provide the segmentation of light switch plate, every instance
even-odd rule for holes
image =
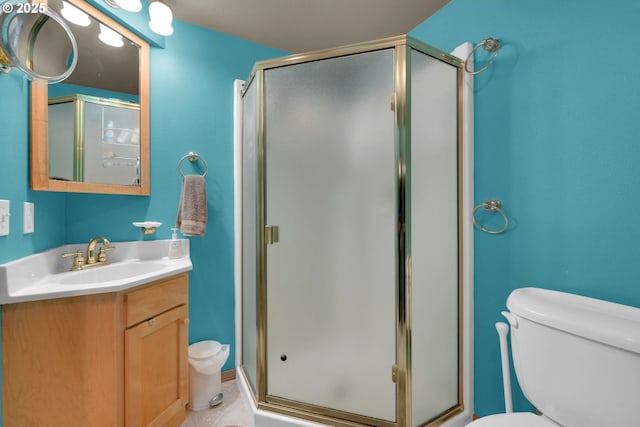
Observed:
[[[9,234],[10,228],[10,200],[0,200],[0,236],[5,236]]]
[[[30,202],[24,202],[23,217],[23,231],[25,234],[34,232],[34,203]]]

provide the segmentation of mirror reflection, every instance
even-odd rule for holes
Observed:
[[[139,103],[128,103],[115,99],[108,99],[77,94],[51,98],[48,102],[49,124],[49,179],[138,186],[140,182],[140,127]]]
[[[38,190],[131,194],[149,194],[148,167],[148,44],[100,12],[80,0],[48,0],[48,9],[61,16],[71,29],[77,42],[77,65],[71,74],[62,82],[46,86],[33,82],[32,93],[36,102],[32,103],[32,126],[38,127],[38,116],[47,116],[46,127],[32,133],[32,159],[32,188]],[[45,60],[34,53],[34,63]]]
[[[78,41],[79,60],[75,69],[64,82],[49,87],[48,111],[49,115],[49,179],[139,186],[140,148],[139,81],[138,46],[109,27],[90,16],[66,1],[50,1],[48,6],[69,20]]]
[[[138,102],[139,90],[139,46],[104,23],[82,11],[68,1],[56,0],[49,0],[49,8],[59,13],[69,24],[77,41],[78,47],[78,64],[72,74],[62,83],[49,86],[50,96],[68,95],[78,91],[85,95],[116,98],[128,102]]]

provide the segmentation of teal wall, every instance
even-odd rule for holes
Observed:
[[[0,237],[0,264],[62,244],[84,242],[93,236],[104,235],[114,241],[142,240],[142,233],[130,223],[141,220],[156,220],[164,223],[153,238],[170,239],[170,229],[175,222],[182,179],[177,170],[178,160],[190,151],[197,151],[208,163],[207,183],[209,220],[205,237],[191,237],[191,254],[194,268],[190,275],[190,342],[209,339],[232,344],[232,350],[224,370],[234,366],[234,342],[233,183],[233,80],[246,78],[256,61],[286,55],[284,52],[178,21],[174,25],[175,33],[165,41],[165,49],[151,48],[151,197],[34,192],[29,189],[29,132],[28,127],[29,105],[29,82],[17,71],[0,75],[0,97],[6,107],[0,115],[0,199],[11,200],[11,231],[9,236]],[[22,234],[22,204],[25,200],[35,202],[35,233],[26,235]],[[195,173],[188,161],[183,167],[186,173]]]
[[[640,92],[638,47],[640,3],[626,0],[454,0],[436,14],[412,31],[411,35],[448,52],[464,41],[477,42],[486,37],[499,38],[502,44],[497,60],[491,68],[475,77],[475,204],[491,198],[500,198],[512,224],[506,234],[495,236],[475,231],[475,410],[480,415],[504,411],[500,373],[498,340],[494,324],[502,320],[500,313],[511,290],[525,286],[536,286],[572,292],[640,307],[640,290],[638,277],[640,229],[637,217],[640,209]],[[515,403],[516,409],[528,409],[520,395]]]
[[[19,71],[13,71],[9,74],[0,74],[0,99],[6,106],[0,115],[0,143],[2,151],[0,155],[0,199],[10,200],[10,222],[11,228],[9,236],[0,236],[0,263],[8,261],[64,243],[66,227],[65,218],[66,210],[64,194],[32,192],[29,188],[29,91],[30,83]],[[36,204],[35,233],[24,235],[22,218],[23,212],[23,204],[26,200]]]

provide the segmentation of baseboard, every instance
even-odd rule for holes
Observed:
[[[234,380],[236,377],[236,370],[234,369],[230,369],[232,370],[222,371],[221,374],[221,381],[224,382]]]

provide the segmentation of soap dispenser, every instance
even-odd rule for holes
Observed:
[[[168,253],[169,258],[180,258],[182,255],[182,249],[181,242],[177,236],[177,232],[178,228],[172,228],[172,235],[171,239],[169,243],[169,255]]]

